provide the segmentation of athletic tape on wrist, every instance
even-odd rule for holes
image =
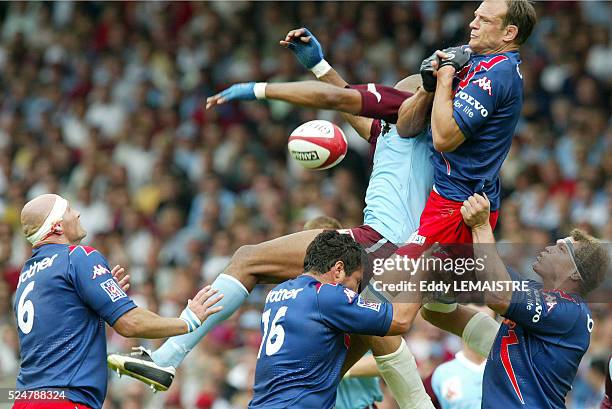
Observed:
[[[255,96],[258,100],[265,99],[266,97],[265,90],[267,86],[267,82],[257,82],[259,83],[255,83],[253,91],[254,91]]]
[[[322,59],[322,60],[313,67],[312,66],[311,72],[318,78],[320,78],[326,74],[330,71],[332,67],[331,66],[325,59]]]
[[[179,318],[180,319],[182,320],[187,324],[188,328],[188,332],[191,332],[195,330],[202,325],[199,319],[192,310],[187,307],[182,312]]]

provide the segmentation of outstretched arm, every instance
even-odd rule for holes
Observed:
[[[187,333],[195,330],[211,315],[222,310],[221,306],[214,306],[224,295],[214,296],[218,291],[206,286],[196,294],[192,300],[189,300],[187,306],[179,318],[170,318],[162,317],[146,309],[137,307],[128,311],[116,320],[112,327],[120,334],[125,337],[140,338],[164,338]]]
[[[244,100],[267,99],[279,100],[293,104],[311,108],[336,110],[357,115],[361,109],[361,94],[356,90],[343,88],[315,81],[302,81],[300,82],[278,83],[246,83],[236,84],[220,93],[211,97],[207,98],[206,109],[234,100]]]
[[[287,34],[284,40],[280,41],[281,45],[291,50],[302,65],[306,68],[312,71],[312,68],[324,60],[324,53],[322,47],[316,38],[310,31],[304,28],[292,30]],[[370,140],[373,119],[358,116],[341,112],[341,116],[357,131],[360,136],[366,140]],[[337,71],[330,66],[326,66],[323,72],[313,71],[313,74],[321,81],[328,84],[340,87],[345,88],[349,85],[341,76]]]

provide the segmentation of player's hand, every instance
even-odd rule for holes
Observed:
[[[284,40],[282,40],[278,43],[292,51],[300,63],[307,69],[311,69],[324,59],[324,53],[322,47],[314,35],[306,28],[301,28],[289,31]]]
[[[470,59],[471,55],[471,49],[466,46],[461,46],[457,47],[450,47],[443,50],[442,51],[438,50],[435,53],[439,60],[433,63],[435,69],[438,70],[446,66],[452,66],[455,70],[455,72],[458,72],[466,66]]]
[[[422,79],[423,87],[427,92],[435,92],[437,81],[435,74],[435,69],[432,63],[437,61],[437,55],[434,53],[429,57],[422,61],[420,68],[420,74]]]
[[[461,213],[466,224],[472,228],[476,228],[489,225],[490,207],[490,203],[485,193],[482,195],[476,193],[463,202],[461,209]]]
[[[246,83],[241,83],[235,84],[219,93],[211,97],[208,97],[206,101],[206,110],[216,105],[220,105],[230,101],[239,100],[246,101],[251,100],[255,100],[256,98],[254,90],[255,86],[255,82],[250,82]]]
[[[118,283],[121,289],[125,292],[127,292],[130,287],[130,283],[129,282],[130,276],[126,272],[124,268],[119,265],[116,265],[111,271],[111,273],[114,278]]]
[[[186,322],[190,332],[198,328],[209,316],[223,310],[222,306],[212,307],[223,298],[223,294],[215,296],[219,291],[215,289],[212,289],[210,285],[207,285],[199,291],[193,299],[188,300],[187,306],[180,316],[180,318]]]

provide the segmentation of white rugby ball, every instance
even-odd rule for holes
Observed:
[[[325,120],[314,120],[305,123],[296,128],[290,135],[288,143],[288,150],[292,157],[305,168],[315,170],[319,170],[328,169],[340,163],[347,153],[347,140],[342,130],[334,124]]]

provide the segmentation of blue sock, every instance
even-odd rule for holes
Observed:
[[[152,353],[152,358],[156,364],[164,367],[169,366],[178,367],[185,357],[206,334],[221,322],[230,317],[243,303],[249,295],[248,291],[240,281],[233,277],[225,274],[220,274],[212,284],[212,288],[220,290],[218,294],[224,294],[224,298],[214,306],[223,306],[223,310],[208,317],[200,327],[194,331],[190,333],[170,338],[158,349]]]

